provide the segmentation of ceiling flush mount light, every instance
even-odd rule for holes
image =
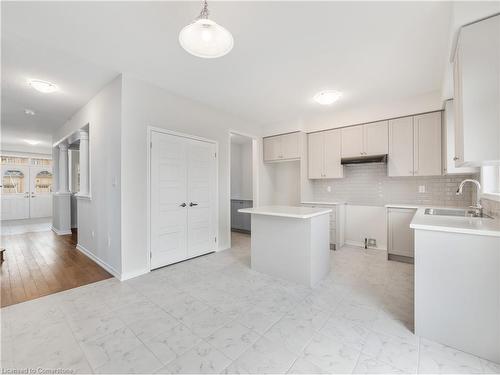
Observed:
[[[42,93],[52,93],[58,90],[58,86],[50,82],[34,79],[32,79],[28,81],[29,85],[36,90]]]
[[[29,109],[25,109],[24,112],[26,115],[33,116],[35,115],[35,112],[33,110]]]
[[[25,139],[24,141],[29,144],[32,145],[36,145],[40,143],[40,141]]]
[[[199,16],[190,24],[186,26],[180,31],[179,38],[180,45],[189,53],[195,56],[203,58],[215,58],[224,56],[233,49],[234,41],[230,32],[226,29],[213,21],[208,19],[209,14],[207,1],[205,0]]]
[[[318,103],[322,105],[330,105],[337,101],[342,95],[340,92],[332,90],[327,90],[319,92],[315,95],[313,99]]]

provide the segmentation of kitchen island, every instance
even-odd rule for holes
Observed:
[[[270,275],[312,287],[319,283],[328,273],[330,268],[329,229],[329,214],[332,210],[328,208],[320,208],[285,206],[264,206],[255,208],[240,209],[239,212],[251,214],[252,235],[251,240],[251,267],[255,270]]]

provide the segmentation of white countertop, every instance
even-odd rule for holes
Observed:
[[[414,229],[438,231],[458,233],[479,235],[500,237],[500,219],[495,219],[484,218],[464,217],[443,216],[435,215],[425,215],[425,208],[436,208],[427,206],[427,207],[418,208],[409,227]]]
[[[298,207],[296,206],[262,206],[262,207],[239,209],[238,212],[254,214],[259,215],[263,215],[284,217],[306,219],[325,214],[332,212],[332,209],[326,208]]]
[[[345,202],[333,201],[335,202],[329,201],[302,201],[301,204],[321,205],[340,205],[345,204]]]

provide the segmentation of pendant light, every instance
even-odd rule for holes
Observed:
[[[233,47],[234,42],[231,33],[226,29],[215,22],[208,19],[209,14],[207,0],[204,0],[203,7],[198,17],[190,24],[186,26],[180,31],[179,38],[180,45],[188,52],[195,56],[205,58],[215,58],[223,56],[230,52]]]

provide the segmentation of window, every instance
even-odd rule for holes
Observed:
[[[483,166],[481,169],[482,197],[492,199],[500,201],[500,166]]]

